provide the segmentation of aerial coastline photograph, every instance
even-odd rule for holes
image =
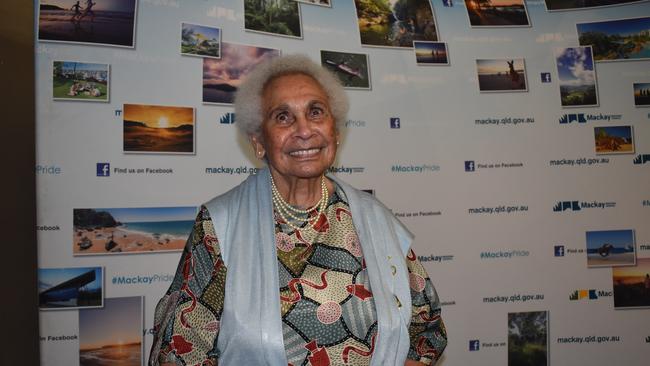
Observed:
[[[133,253],[140,253],[182,250],[193,226],[194,219],[197,211],[196,207],[152,207],[148,208],[78,208],[73,210],[73,255],[79,255]]]
[[[611,61],[644,60],[650,59],[650,17],[643,17],[639,18],[634,18],[602,21],[576,24],[580,45],[585,46],[590,45],[593,49],[593,54],[595,61]]]

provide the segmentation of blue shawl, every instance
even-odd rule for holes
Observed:
[[[276,247],[269,169],[262,169],[231,190],[205,204],[210,213],[220,245],[222,257],[228,270],[226,281],[224,305],[217,344],[220,351],[219,364],[224,366],[253,365],[286,366],[287,362],[283,340]],[[411,298],[405,258],[414,236],[392,215],[391,211],[372,196],[356,189],[332,176],[327,176],[342,188],[348,200],[354,225],[357,231],[366,264],[378,318],[378,333],[371,362],[371,366],[404,365],[410,344],[408,329],[411,317]]]

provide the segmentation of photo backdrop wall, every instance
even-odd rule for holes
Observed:
[[[438,289],[450,340],[441,365],[646,365],[650,344],[650,8],[647,1],[376,0],[284,1],[226,0],[44,0],[36,1],[36,80],[39,289],[42,365],[146,364],[151,343],[154,306],[170,284],[198,205],[238,184],[260,166],[238,132],[231,102],[235,89],[253,66],[278,54],[303,53],[335,72],[346,86],[352,103],[338,157],[329,171],[361,189],[372,190],[416,235],[414,249]]]

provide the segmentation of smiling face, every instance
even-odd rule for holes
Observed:
[[[262,95],[262,121],[260,133],[250,138],[258,158],[261,153],[266,155],[271,171],[287,179],[320,177],[335,160],[338,136],[338,131],[330,109],[328,96],[312,77],[302,74],[289,74],[272,79],[265,88]]]

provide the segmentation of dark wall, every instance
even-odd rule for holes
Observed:
[[[3,350],[0,354],[0,365],[39,365],[39,355],[37,293],[37,272],[35,220],[36,215],[34,166],[35,160],[34,65],[34,38],[33,21],[34,7],[31,0],[2,0],[0,4],[0,103],[2,109],[0,141],[2,161],[0,179],[2,183],[1,231],[3,240],[0,267],[0,286],[2,297],[0,301],[0,320],[3,330],[0,334],[0,340]]]

